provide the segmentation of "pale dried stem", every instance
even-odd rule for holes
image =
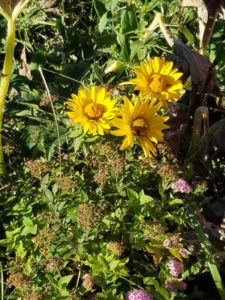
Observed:
[[[50,102],[53,114],[53,115],[55,122],[57,135],[58,141],[58,154],[60,170],[60,178],[61,176],[61,172],[62,168],[61,163],[61,145],[59,129],[56,113],[54,107],[52,98],[46,81],[41,67],[39,67],[39,71],[41,76],[46,89],[47,94]]]
[[[155,29],[159,26],[166,40],[170,47],[173,47],[174,43],[174,38],[172,34],[170,32],[166,27],[166,24],[164,22],[163,17],[161,13],[158,13],[155,17],[153,21],[149,27],[148,28],[144,36],[143,35],[143,40],[147,40],[151,34],[151,33],[155,31]]]

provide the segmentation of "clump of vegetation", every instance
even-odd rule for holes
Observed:
[[[225,237],[224,172],[225,151],[223,135],[224,127],[224,64],[224,2],[211,0],[195,1],[201,7],[196,11],[189,1],[126,0],[114,1],[72,1],[0,0],[0,57],[2,68],[0,90],[0,227],[0,299],[68,299],[146,300],[193,299],[225,299],[224,278],[224,245]],[[209,17],[202,18],[202,12]]]

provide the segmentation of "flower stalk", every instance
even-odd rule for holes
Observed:
[[[6,171],[2,146],[2,131],[3,117],[6,97],[8,92],[10,81],[12,69],[14,53],[15,45],[15,30],[16,28],[15,23],[18,16],[22,10],[29,1],[30,0],[22,0],[20,1],[16,0],[9,2],[4,0],[0,0],[0,12],[6,19],[8,23],[7,34],[7,38],[6,53],[3,66],[2,75],[0,86],[0,176],[6,176]]]
[[[3,117],[5,102],[6,97],[8,92],[11,75],[13,60],[15,44],[15,23],[16,22],[11,19],[10,18],[8,22],[7,43],[6,54],[4,62],[3,69],[2,73],[3,75],[0,86],[0,175],[5,175],[6,170],[5,169],[4,159],[2,145],[2,129]]]

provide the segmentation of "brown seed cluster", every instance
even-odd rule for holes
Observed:
[[[165,234],[165,233],[167,229],[168,228],[163,227],[161,224],[153,222],[148,222],[144,221],[141,225],[145,232],[146,237],[150,238],[154,238],[159,235]]]
[[[70,192],[72,188],[75,188],[76,187],[76,183],[73,178],[67,177],[69,176],[65,176],[63,177],[57,178],[57,184],[60,189],[65,192]]]
[[[7,144],[2,147],[3,149],[4,154],[8,156],[9,156],[14,152],[15,148],[15,146]]]
[[[105,91],[109,91],[114,97],[117,97],[121,95],[126,88],[125,86],[115,86],[111,84],[107,84],[109,83],[105,84],[101,84],[100,86],[105,88],[107,90]]]
[[[47,272],[51,272],[56,268],[60,266],[60,262],[61,263],[59,258],[55,257],[48,257],[44,259],[43,259],[40,264],[43,266],[45,266],[45,268]]]
[[[178,171],[173,165],[165,163],[163,163],[159,165],[158,175],[159,175],[169,181],[177,181],[179,178]]]
[[[51,287],[50,282],[47,282],[43,284],[43,287],[45,294],[50,295],[50,289]]]
[[[192,186],[194,186],[196,194],[197,193],[203,193],[207,191],[208,189],[208,185],[206,180],[199,180],[197,179],[192,181]]]
[[[11,260],[9,264],[10,264],[8,272],[8,277],[6,281],[6,284],[9,288],[14,287],[23,291],[25,291],[29,289],[32,285],[32,283],[30,277],[24,274],[23,271],[23,267],[24,263],[21,259],[17,258]]]
[[[166,157],[167,161],[171,162],[172,163],[176,163],[177,161],[177,159],[172,151],[170,144],[167,142],[161,142],[163,143],[158,143],[157,145],[157,149],[159,153],[160,156],[165,157]]]
[[[90,289],[96,285],[97,283],[97,279],[89,274],[85,274],[83,277],[83,279],[82,284],[85,289]]]
[[[107,178],[106,179],[107,170],[105,166],[103,164],[99,163],[98,166],[98,171],[94,176],[93,178],[95,182],[99,184],[103,184],[105,183]]]
[[[33,291],[29,294],[26,295],[25,300],[44,300],[44,297],[42,293],[40,292],[42,291],[35,290]]]
[[[107,246],[110,251],[111,251],[116,255],[121,256],[124,252],[126,248],[125,246],[118,242],[109,242]]]
[[[100,204],[96,206],[85,204],[87,203],[84,203],[79,205],[77,213],[77,223],[78,227],[85,231],[90,230],[90,229],[98,226],[98,224],[104,216],[106,211],[106,208]]]
[[[184,282],[176,280],[176,279],[169,278],[165,280],[165,288],[169,291],[185,291],[187,287],[187,284]]]
[[[30,277],[26,275],[21,271],[15,269],[15,270],[10,273],[6,281],[6,286],[10,288],[15,287],[21,290],[25,291],[30,288],[31,288],[32,284]]]
[[[45,96],[41,99],[39,104],[42,108],[42,106],[47,106],[51,103],[50,102],[48,95]],[[56,95],[51,95],[52,102],[54,103],[58,98],[58,96]]]
[[[180,238],[179,234],[177,234],[175,235],[170,238],[171,246],[174,247],[178,247],[178,246],[180,239]]]
[[[45,251],[55,237],[57,233],[57,231],[54,227],[47,225],[41,230],[40,231],[36,236],[32,238],[33,243],[38,245],[41,251],[42,255],[45,255]]]
[[[81,298],[79,296],[72,294],[68,296],[65,300],[80,300]]]
[[[119,155],[113,147],[107,144],[103,145],[101,145],[97,148],[98,152],[93,154],[92,159],[92,164],[94,168],[97,168],[97,172],[94,176],[94,181],[99,184],[104,184],[107,180],[107,175],[111,173],[117,177],[119,174],[123,173],[123,172],[125,168],[125,163],[124,159],[119,156]]]
[[[49,162],[44,162],[40,160],[29,160],[31,161],[26,161],[24,164],[29,170],[32,176],[38,179],[40,179],[42,175],[46,173],[50,170],[49,166]]]
[[[154,167],[158,165],[158,162],[155,157],[148,157],[150,158],[145,158],[141,160],[140,161],[140,167],[144,169],[148,169],[150,166],[150,168]]]

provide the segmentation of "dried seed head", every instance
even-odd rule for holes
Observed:
[[[176,170],[174,166],[169,164],[160,164],[160,166],[158,172],[159,175],[169,181],[174,181],[178,179],[179,178],[178,175],[178,170]]]
[[[41,99],[39,104],[41,107],[44,106],[48,106],[50,104],[50,100],[48,95],[45,96]],[[51,99],[53,103],[58,99],[58,96],[56,95],[51,95]]]
[[[84,204],[79,205],[77,213],[77,223],[78,227],[85,231],[90,230],[90,229],[98,226],[98,224],[101,220],[104,217],[106,208],[104,206],[104,208],[100,205],[94,206],[96,207],[86,204],[87,203],[82,203]]]
[[[176,280],[176,279],[169,278],[165,280],[165,288],[169,291],[185,291],[187,287],[187,284],[184,282]]]
[[[118,242],[109,242],[107,246],[109,250],[110,250],[115,254],[119,256],[121,256],[124,252],[126,248],[125,246]]]
[[[24,164],[29,170],[32,176],[38,179],[40,179],[42,175],[46,173],[50,170],[49,166],[49,162],[44,162],[41,160],[29,160],[31,161],[26,161]]]
[[[60,189],[65,192],[70,192],[72,188],[75,188],[76,187],[76,183],[74,179],[66,176],[58,178],[57,179],[57,184]]]
[[[56,257],[48,257],[44,259],[43,259],[40,264],[43,266],[45,266],[45,268],[47,272],[51,272],[56,268],[60,266],[60,260]]]
[[[160,155],[166,157],[167,160],[172,163],[172,162],[175,163],[177,162],[177,159],[172,151],[170,144],[167,142],[161,142],[163,143],[158,143],[157,148],[158,151]]]
[[[34,290],[36,291],[32,291],[30,294],[26,295],[25,300],[44,300],[44,297],[42,293],[41,292],[41,291]]]
[[[32,283],[30,277],[21,272],[15,270],[15,272],[10,273],[6,281],[6,285],[10,288],[14,287],[13,286],[19,289],[24,291],[29,289],[32,285]]]
[[[83,277],[83,279],[82,284],[85,289],[90,289],[97,284],[97,279],[92,276],[89,274],[85,274]]]

